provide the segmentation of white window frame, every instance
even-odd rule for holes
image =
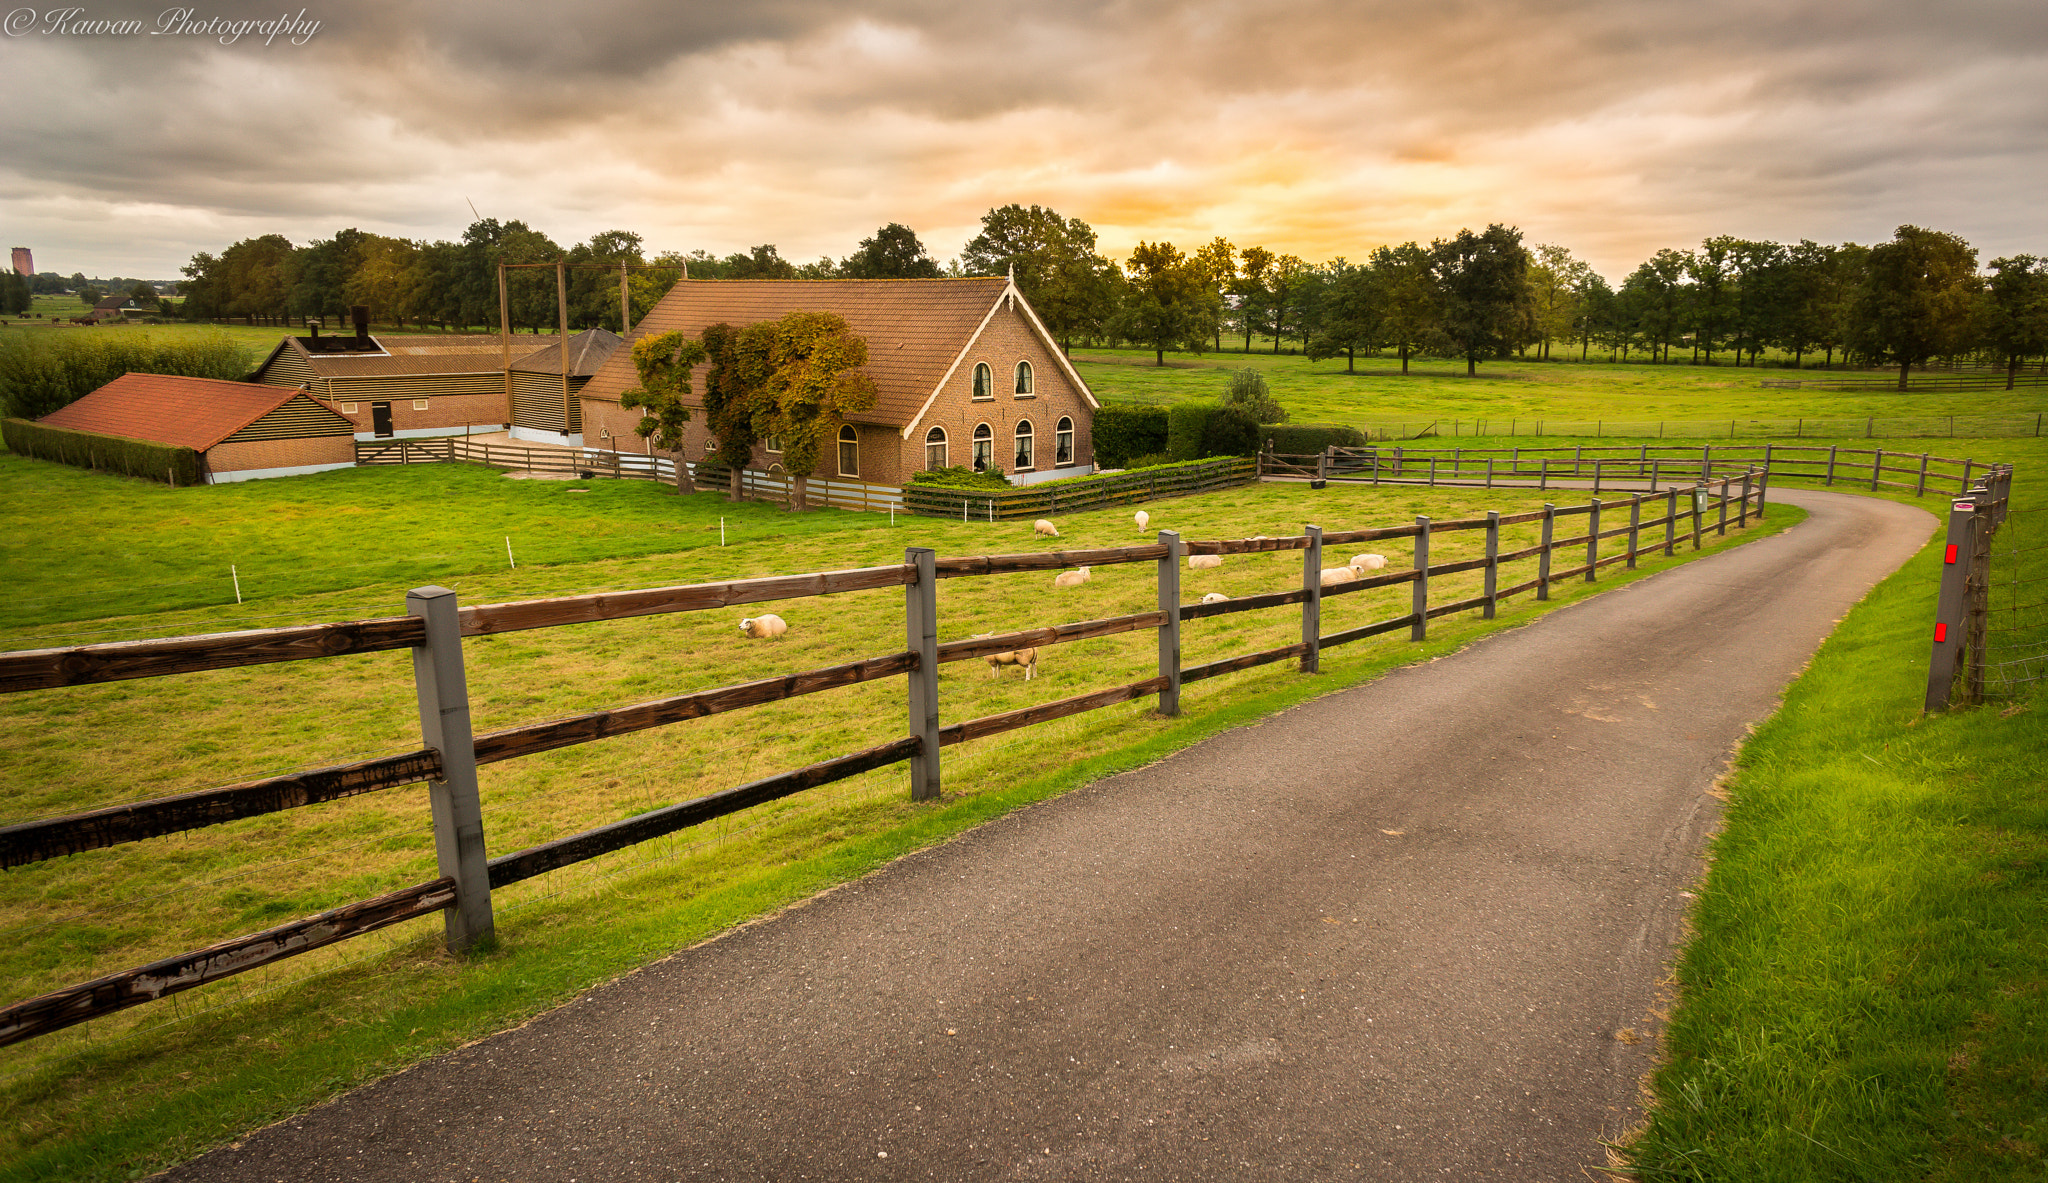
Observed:
[[[949,438],[943,427],[934,425],[925,435],[925,466],[927,470],[947,467],[949,447]],[[934,448],[938,455],[934,464]]]
[[[430,400],[426,399],[415,399],[411,401],[411,408],[415,411],[424,411],[429,409]]]
[[[783,450],[778,435],[769,435],[764,438],[763,443],[765,451],[772,454],[781,454]]]
[[[842,426],[837,439],[838,472],[842,476],[858,478],[860,474],[859,469],[859,443],[858,432],[851,424]],[[847,464],[849,446],[852,450],[852,466]]]
[[[1062,416],[1056,427],[1056,438],[1055,467],[1073,463],[1075,452],[1075,433],[1073,418]]]
[[[976,472],[987,472],[993,465],[993,431],[988,423],[979,423],[974,429],[971,442],[970,465]]]
[[[1028,418],[1019,421],[1013,435],[1013,471],[1022,471],[1035,468],[1035,427]]]
[[[972,370],[971,383],[971,400],[976,401],[987,401],[994,399],[993,386],[993,370],[986,362],[978,362]]]
[[[1019,360],[1013,372],[1014,398],[1034,398],[1034,370],[1029,360]]]

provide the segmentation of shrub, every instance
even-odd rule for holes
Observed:
[[[1268,440],[1272,445],[1271,450],[1279,454],[1302,455],[1319,453],[1328,446],[1349,447],[1362,447],[1368,444],[1368,439],[1359,429],[1344,425],[1270,425],[1258,428],[1262,448]]]
[[[1113,403],[1101,405],[1093,417],[1092,436],[1095,463],[1101,467],[1127,467],[1132,457],[1165,451],[1168,438],[1168,411],[1166,407],[1132,404]]]
[[[1180,403],[1169,410],[1169,429],[1166,453],[1172,462],[1182,462],[1221,456],[1251,456],[1257,452],[1260,440],[1259,428],[1252,415],[1241,407],[1201,403]]]
[[[935,469],[920,470],[910,477],[910,484],[955,488],[973,488],[1008,489],[1012,487],[999,467],[993,467],[989,472],[978,472],[967,466],[958,465]]]
[[[221,333],[164,337],[105,333],[21,333],[0,338],[0,407],[6,414],[25,419],[41,418],[128,372],[140,372],[234,380],[244,378],[254,366],[243,346]]]
[[[1165,466],[1172,463],[1164,451],[1150,453],[1130,458],[1124,467],[1128,470],[1133,470]]]
[[[199,454],[192,448],[108,436],[34,423],[16,417],[0,421],[0,435],[10,452],[83,468],[117,472],[140,478],[186,486],[203,482]]]
[[[1232,372],[1229,387],[1222,405],[1242,409],[1251,414],[1257,424],[1277,424],[1287,421],[1288,414],[1273,397],[1262,373],[1255,368],[1247,367]]]

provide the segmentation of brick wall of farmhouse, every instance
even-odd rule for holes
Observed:
[[[357,431],[368,433],[374,430],[372,406],[373,402],[390,402],[393,432],[472,426],[488,431],[507,422],[505,397],[501,388],[487,393],[423,394],[417,399],[401,386],[395,390],[349,390],[345,384],[337,383],[333,406],[354,424]],[[425,408],[415,408],[414,401],[425,401]]]
[[[341,435],[317,438],[232,442],[219,443],[207,451],[205,459],[210,471],[225,472],[354,462],[354,445],[350,436]]]
[[[927,433],[935,426],[945,430],[949,465],[971,465],[974,428],[986,424],[993,439],[993,462],[1008,472],[1020,471],[1015,459],[1018,424],[1029,422],[1033,436],[1032,463],[1021,471],[1042,471],[1055,467],[1056,430],[1061,418],[1071,419],[1074,432],[1073,455],[1067,464],[1087,464],[1092,460],[1090,411],[1054,356],[1030,328],[1022,312],[1005,308],[993,317],[904,445],[912,471],[923,468]],[[978,400],[971,397],[976,364],[987,364],[993,378],[993,398]],[[1014,392],[1017,363],[1030,363],[1033,392],[1027,397]]]

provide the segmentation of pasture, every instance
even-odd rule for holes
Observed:
[[[1525,596],[1486,626],[1473,613],[1436,620],[1426,645],[1383,637],[1331,653],[1316,679],[1279,664],[1190,685],[1182,719],[1158,719],[1141,702],[947,749],[945,799],[912,807],[902,769],[884,770],[500,892],[500,946],[460,961],[440,954],[427,924],[398,929],[11,1049],[0,1062],[8,1154],[24,1175],[113,1176],[177,1157],[360,1080],[526,1016],[590,984],[1001,812],[1539,612]],[[51,480],[63,490],[34,509],[77,531],[45,528],[7,648],[393,613],[406,586],[442,581],[470,603],[899,561],[907,544],[959,555],[1139,542],[1128,508],[1062,518],[1062,540],[1037,539],[1028,526],[831,513],[796,516],[630,483],[523,482],[458,467],[358,470],[216,489],[172,490],[0,456],[0,477],[18,492]],[[12,999],[429,877],[433,859],[423,791],[399,790],[18,869],[5,876],[6,991]],[[44,816],[410,747],[417,738],[406,655],[387,653],[11,696],[0,704],[5,817]],[[473,639],[466,647],[477,727],[487,729],[869,656],[901,646],[901,593],[867,592],[776,606],[792,627],[779,643],[743,639],[736,609]],[[511,850],[901,734],[901,685],[893,679],[486,768],[484,825],[493,850]],[[1307,520],[1337,530],[1536,506],[1533,491],[1267,486],[1147,504],[1154,526],[1201,538],[1293,533]],[[939,593],[942,638],[1149,609],[1152,572],[1144,565],[1101,569],[1087,586],[1055,592],[1045,574],[945,581]],[[950,722],[1145,677],[1153,660],[1151,636],[1140,632],[1046,649],[1033,682],[973,662],[943,667],[941,713]],[[281,554],[255,571],[261,595],[237,607],[217,576],[164,600],[191,552],[241,531]],[[1190,623],[1183,642],[1189,664],[1293,640],[1299,617],[1282,609]],[[1234,557],[1217,571],[1185,572],[1184,599],[1293,587],[1301,561],[1294,555]],[[572,549],[507,567],[497,546],[510,519],[544,522]],[[1401,613],[1406,589],[1381,589],[1326,604],[1326,633]],[[429,506],[461,536],[452,541],[401,527],[405,507]],[[1437,561],[1477,554],[1478,534],[1438,538]],[[381,483],[390,504],[358,515],[325,511],[371,500],[364,477]],[[95,588],[97,618],[66,610],[67,589]],[[1616,567],[1599,585],[1561,584],[1558,605],[1628,577]],[[135,613],[124,580],[154,601],[182,607]],[[1504,548],[1534,541],[1510,530]]]

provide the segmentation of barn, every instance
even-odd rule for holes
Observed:
[[[191,449],[200,457],[200,470],[208,484],[343,469],[354,465],[354,426],[346,417],[300,390],[233,381],[129,372],[36,423],[74,433]]]
[[[677,330],[694,339],[713,323],[742,326],[800,310],[838,313],[869,345],[866,370],[879,387],[874,410],[847,417],[813,476],[899,486],[920,469],[951,466],[1003,469],[1014,484],[1092,472],[1091,427],[1097,400],[1012,282],[1002,276],[912,280],[682,280],[635,327],[631,338]],[[642,412],[620,406],[619,394],[639,384],[629,349],[619,348],[581,391],[581,425],[586,443],[615,448],[632,440]],[[715,446],[700,413],[687,426],[684,453],[693,461]],[[772,440],[757,446],[751,467],[773,475],[781,472],[780,455]],[[691,383],[697,392],[704,390],[701,366]]]

